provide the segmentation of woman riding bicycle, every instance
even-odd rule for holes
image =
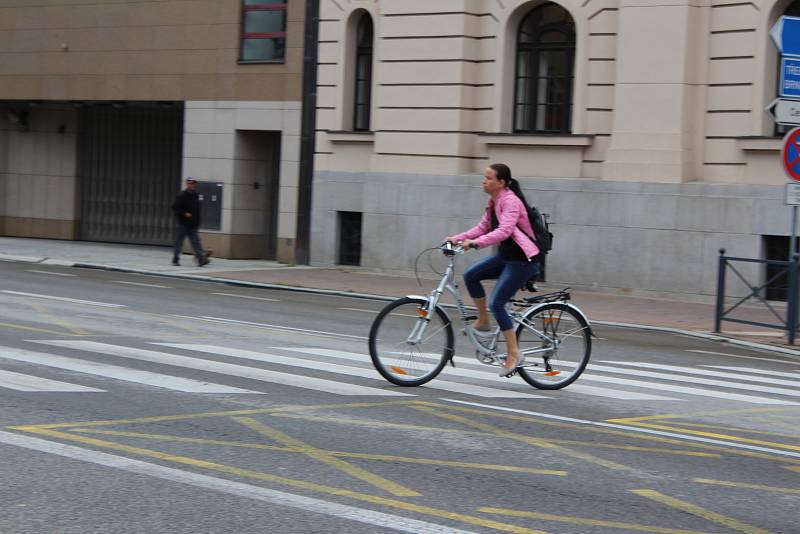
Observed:
[[[539,250],[533,240],[535,236],[528,217],[529,207],[517,181],[512,177],[509,167],[505,164],[495,163],[486,168],[482,184],[483,189],[489,196],[488,205],[479,223],[472,229],[444,239],[453,243],[462,242],[464,248],[479,248],[499,244],[499,252],[493,256],[476,261],[465,270],[463,277],[468,291],[477,309],[478,317],[471,327],[478,331],[490,330],[485,291],[480,283],[484,280],[497,279],[490,301],[489,306],[507,343],[507,356],[505,364],[498,375],[508,377],[523,363],[524,357],[520,355],[513,323],[506,309],[506,304],[525,283],[529,279],[539,273],[540,265],[538,260]]]

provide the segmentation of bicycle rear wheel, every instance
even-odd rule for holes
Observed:
[[[589,326],[583,317],[569,306],[559,303],[550,303],[541,307],[533,309],[525,314],[522,324],[518,326],[516,333],[521,352],[526,355],[525,363],[518,371],[524,380],[536,388],[551,390],[563,388],[576,380],[584,370],[589,361],[591,350],[591,334]],[[527,353],[536,350],[541,352]]]
[[[372,361],[379,373],[390,382],[402,386],[419,386],[436,377],[453,354],[454,346],[453,330],[449,318],[439,307],[434,311],[427,311],[427,299],[406,297],[388,304],[379,314],[373,322],[369,336],[369,348]],[[419,340],[413,340],[415,333]]]

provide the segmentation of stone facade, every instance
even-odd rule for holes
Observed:
[[[575,41],[570,131],[557,133],[515,132],[513,121],[518,30],[522,19],[544,2],[533,0],[356,0],[346,3],[323,0],[320,43],[319,102],[312,257],[314,264],[336,263],[336,212],[363,212],[362,266],[409,269],[417,252],[477,220],[486,201],[480,189],[481,175],[488,162],[507,162],[534,204],[551,214],[557,240],[548,261],[548,281],[642,292],[714,294],[718,248],[737,256],[762,257],[765,236],[786,236],[790,230],[790,210],[782,204],[784,176],[779,161],[780,138],[765,108],[775,97],[778,55],[767,31],[791,2],[776,2],[577,0],[557,0],[574,21]],[[366,11],[375,25],[371,132],[350,133],[351,86],[346,74],[353,63],[352,45],[354,21]]]

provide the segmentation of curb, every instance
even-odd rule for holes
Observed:
[[[305,293],[330,295],[363,299],[367,300],[392,301],[399,297],[364,293],[357,293],[326,289],[263,283],[216,277],[175,273],[169,273],[97,264],[51,260],[47,258],[33,258],[21,256],[8,256],[0,255],[0,261],[11,261],[53,265],[118,272],[140,274],[152,276],[218,283],[243,287],[251,287]],[[743,340],[718,334],[712,334],[669,327],[662,327],[630,323],[594,320],[590,320],[591,324],[640,330],[670,333],[729,344],[754,349],[765,350],[791,356],[800,356],[800,350]],[[456,308],[451,303],[442,306]]]

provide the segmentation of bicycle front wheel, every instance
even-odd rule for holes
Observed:
[[[441,309],[427,310],[427,299],[406,297],[392,302],[381,311],[372,324],[369,337],[369,347],[371,358],[375,367],[382,376],[392,383],[402,386],[419,386],[436,377],[453,354],[454,346],[454,339],[452,327],[448,317]]]
[[[526,357],[524,365],[519,369],[519,373],[525,381],[536,388],[549,390],[560,389],[574,382],[584,370],[589,361],[591,350],[591,331],[584,317],[565,304],[551,303],[544,306],[533,309],[526,313],[516,332],[520,350]]]

